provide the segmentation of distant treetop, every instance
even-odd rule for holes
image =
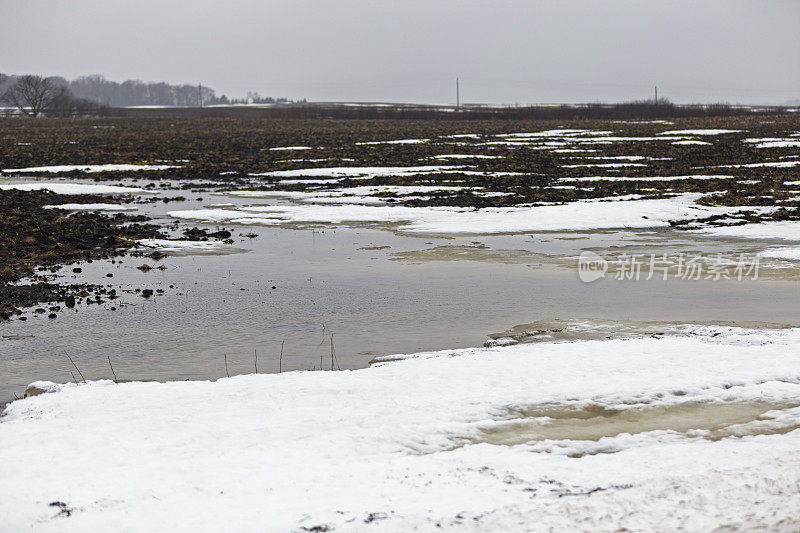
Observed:
[[[163,82],[145,82],[138,80],[128,80],[121,83],[109,80],[101,75],[89,75],[69,81],[61,77],[41,78],[48,80],[50,84],[60,87],[66,87],[75,98],[92,101],[102,105],[113,107],[142,106],[179,106],[194,107],[201,106],[252,103],[258,104],[289,103],[290,99],[284,98],[262,97],[256,92],[248,92],[247,98],[229,98],[225,95],[217,96],[214,90],[201,84],[193,85],[188,84],[174,85]],[[8,75],[0,73],[0,94],[4,93],[23,76]]]

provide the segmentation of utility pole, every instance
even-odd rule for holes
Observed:
[[[459,79],[457,76],[456,81],[456,89],[457,97],[456,110],[459,110],[460,106],[460,92],[459,83]]]
[[[199,107],[202,108],[203,107],[202,88],[202,84],[199,84],[198,89],[199,103]]]

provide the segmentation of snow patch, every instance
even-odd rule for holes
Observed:
[[[68,204],[52,205],[43,206],[44,209],[60,209],[72,211],[93,211],[116,212],[136,211],[138,207],[134,206],[117,204],[104,203],[84,204]]]
[[[0,185],[0,190],[40,191],[44,190],[63,195],[94,194],[157,194],[142,188],[93,184],[53,182],[37,182],[32,183],[4,184]]]
[[[716,129],[689,129],[685,130],[671,130],[658,133],[657,135],[690,135],[709,136],[727,134],[738,133],[744,130]]]
[[[288,178],[305,176],[310,177],[369,177],[403,175],[438,172],[448,170],[454,170],[466,168],[462,166],[456,166],[447,165],[443,166],[390,167],[333,167],[275,171],[253,174],[249,174],[253,176],[260,176],[283,177]]]
[[[711,227],[694,230],[692,232],[705,234],[717,237],[729,237],[746,239],[795,241],[800,242],[800,222],[792,221],[769,221],[767,222],[731,226]]]
[[[146,165],[124,164],[106,164],[104,165],[69,165],[47,166],[12,169],[3,169],[4,172],[23,173],[59,173],[64,172],[79,171],[87,173],[93,173],[109,171],[147,171],[164,170],[174,168],[181,168],[180,166],[168,165]]]
[[[173,218],[215,223],[254,224],[273,225],[287,223],[317,223],[330,224],[353,223],[378,223],[396,225],[399,230],[416,233],[471,234],[487,234],[567,230],[589,230],[609,228],[648,228],[669,226],[669,221],[679,219],[693,219],[732,212],[739,208],[701,206],[695,203],[701,194],[683,194],[671,198],[648,200],[583,201],[568,204],[531,207],[488,208],[482,209],[443,207],[368,206],[358,205],[339,206],[321,205],[258,206],[232,210],[206,209],[168,212]]]
[[[162,239],[144,239],[137,241],[139,246],[157,250],[160,252],[175,256],[184,255],[223,255],[244,252],[244,250],[222,241],[182,241]]]
[[[695,140],[683,140],[679,141],[676,141],[671,144],[675,145],[713,145],[713,143],[703,141]]]
[[[780,259],[795,261],[800,261],[800,247],[796,246],[794,247],[779,247],[769,248],[759,254],[761,257]]]

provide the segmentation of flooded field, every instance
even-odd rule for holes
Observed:
[[[334,368],[363,368],[375,357],[418,351],[479,346],[495,337],[523,340],[577,340],[664,332],[671,322],[762,324],[771,327],[800,324],[800,309],[796,306],[798,267],[790,261],[761,259],[759,279],[681,279],[674,276],[616,280],[620,254],[718,257],[756,256],[766,244],[700,236],[668,229],[545,233],[508,235],[407,235],[386,227],[344,226],[285,227],[225,225],[233,231],[233,244],[173,250],[157,261],[147,256],[95,261],[65,267],[51,276],[57,281],[115,286],[120,298],[59,311],[55,320],[29,309],[26,321],[13,320],[0,326],[0,390],[6,400],[36,379],[66,381],[77,375],[69,354],[87,379],[112,378],[109,356],[120,380],[215,379],[230,374],[331,368],[331,343],[335,352]],[[205,209],[208,204],[250,205],[248,199],[206,195],[202,200],[132,204],[160,225],[172,225],[171,210]],[[578,276],[578,255],[588,249],[607,257],[612,264],[606,279],[584,284]],[[149,299],[134,291],[149,289],[157,292]],[[274,206],[291,205],[289,200],[273,200]],[[507,334],[501,333],[518,324],[526,324]],[[154,268],[142,272],[142,263]]]

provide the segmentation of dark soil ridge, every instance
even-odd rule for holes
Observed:
[[[14,315],[21,315],[21,308],[45,302],[60,302],[70,307],[75,305],[75,298],[86,298],[90,292],[101,292],[98,287],[87,285],[60,285],[46,282],[42,273],[56,271],[62,266],[77,262],[111,258],[122,255],[136,245],[136,240],[146,238],[167,238],[157,226],[145,223],[147,218],[140,215],[134,216],[123,214],[108,215],[91,213],[69,213],[56,209],[44,209],[43,206],[67,203],[101,203],[108,198],[92,195],[65,196],[42,191],[0,191],[0,309],[0,320],[7,320]],[[30,283],[18,284],[23,278],[30,278]]]

